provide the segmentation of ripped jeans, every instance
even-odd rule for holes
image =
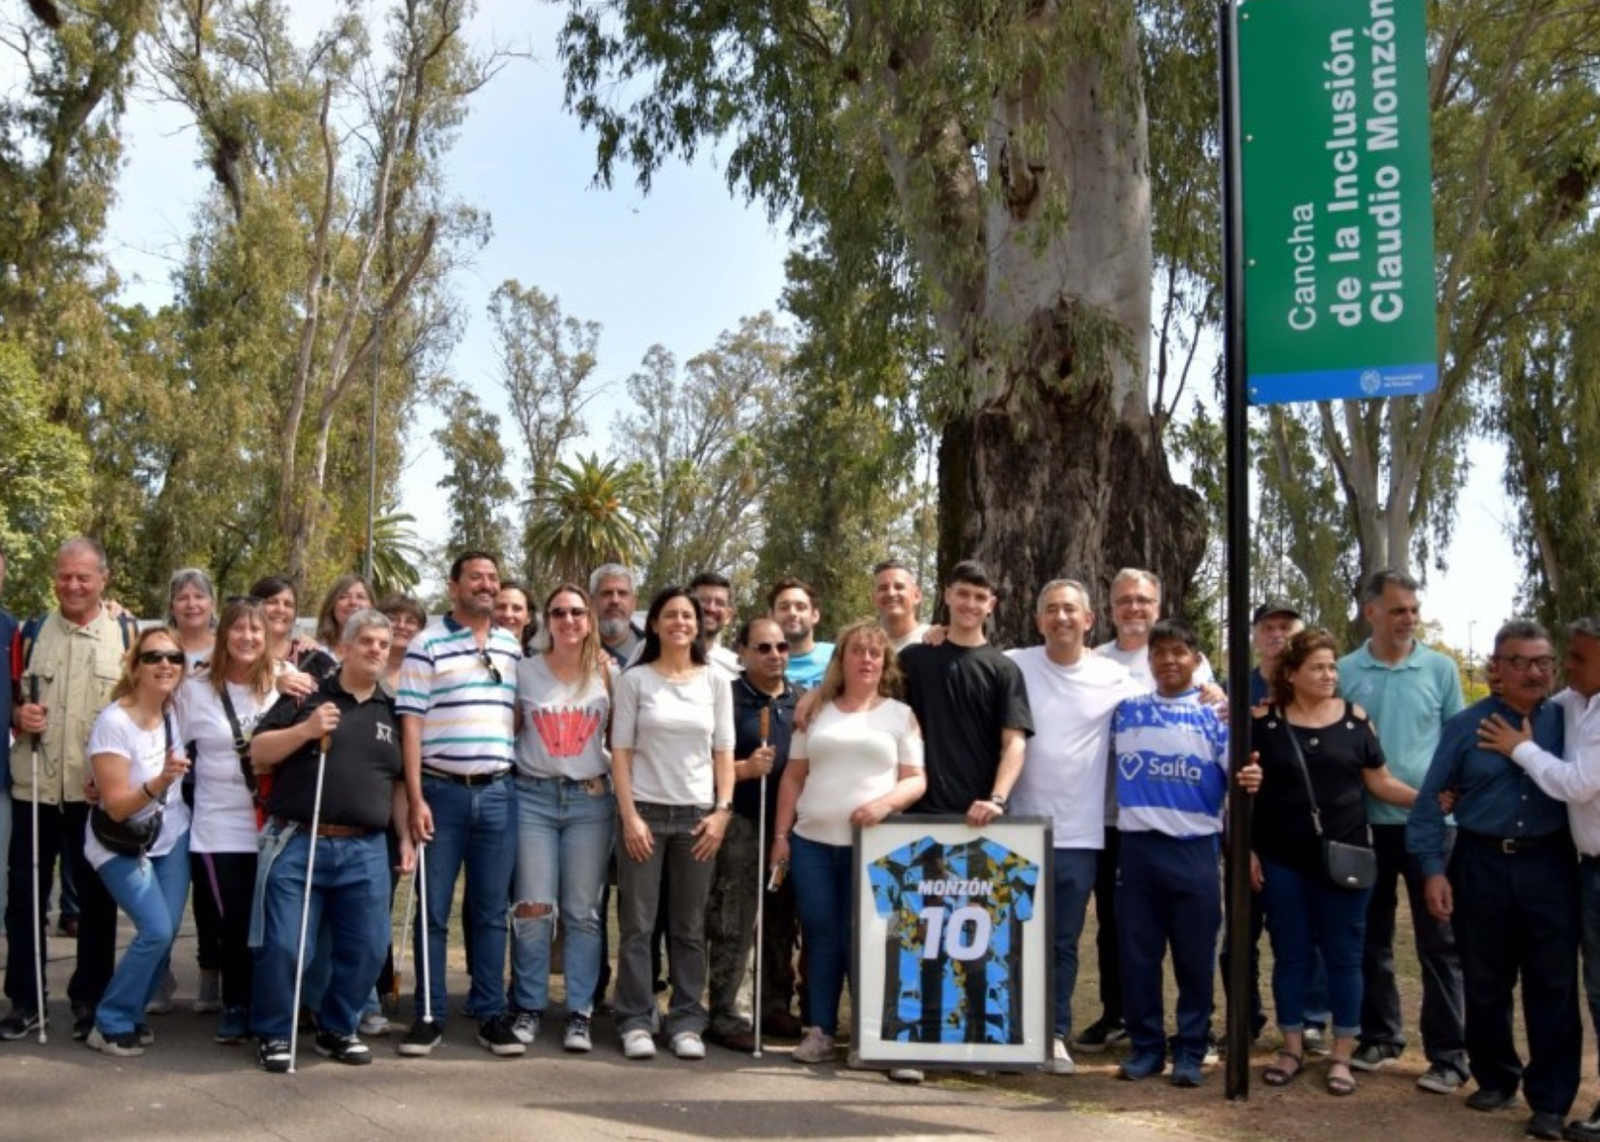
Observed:
[[[517,838],[512,911],[513,1006],[522,1011],[543,1011],[548,1006],[551,946],[559,917],[564,935],[563,966],[567,1011],[588,1014],[593,1010],[604,951],[600,910],[615,833],[616,803],[606,778],[601,786],[559,778],[535,778],[517,776]],[[523,915],[530,905],[537,915]]]

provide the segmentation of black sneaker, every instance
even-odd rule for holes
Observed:
[[[141,1044],[147,1046],[152,1045],[155,1041],[155,1034],[152,1027],[147,1023],[140,1023],[135,1025],[135,1032],[138,1037]]]
[[[74,1022],[72,1036],[75,1041],[86,1041],[95,1024],[95,1006],[81,1001],[73,1001],[72,1010]]]
[[[1568,1122],[1564,1131],[1564,1137],[1571,1142],[1600,1142],[1600,1104],[1597,1104],[1593,1113],[1586,1119],[1574,1119]]]
[[[272,1039],[261,1039],[258,1043],[257,1057],[259,1065],[269,1073],[288,1073],[292,1062],[291,1044],[287,1039],[276,1038]]]
[[[0,1040],[9,1041],[19,1040],[38,1031],[41,1026],[41,1020],[38,1012],[25,1009],[15,1009],[0,1022]]]
[[[1072,1046],[1079,1050],[1091,1053],[1103,1052],[1110,1047],[1127,1039],[1126,1027],[1123,1020],[1102,1017],[1079,1034],[1072,1042]]]
[[[318,1054],[348,1065],[369,1065],[372,1060],[371,1052],[356,1034],[342,1036],[326,1030],[318,1030],[314,1042],[314,1048]]]
[[[400,1041],[397,1047],[398,1055],[409,1057],[425,1057],[442,1041],[442,1025],[435,1021],[420,1019],[415,1020],[406,1034]]]
[[[93,1027],[87,1037],[87,1043],[90,1048],[115,1057],[137,1057],[142,1055],[145,1050],[136,1031],[130,1031],[109,1036],[100,1031],[98,1027]]]
[[[515,1018],[508,1013],[501,1013],[480,1022],[478,1026],[477,1042],[496,1056],[505,1057],[521,1056],[526,1053],[526,1044],[518,1038],[513,1028]]]

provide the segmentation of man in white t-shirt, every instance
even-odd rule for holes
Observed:
[[[1053,824],[1054,866],[1055,987],[1052,1053],[1044,1069],[1052,1074],[1071,1074],[1075,1066],[1068,1050],[1072,1029],[1072,999],[1078,968],[1078,945],[1104,846],[1112,717],[1119,703],[1145,690],[1118,662],[1088,652],[1085,640],[1095,618],[1087,588],[1076,580],[1056,579],[1042,587],[1036,604],[1036,622],[1045,645],[1008,652],[1024,676],[1035,732],[1028,740],[1021,776],[1013,788],[1008,809],[1019,815],[1048,816]]]
[[[922,641],[929,625],[919,621],[918,612],[922,597],[922,591],[911,568],[901,560],[891,559],[879,563],[873,569],[873,599],[880,623],[889,637],[891,648],[897,654],[908,646]]]

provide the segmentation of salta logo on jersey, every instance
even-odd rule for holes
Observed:
[[[880,858],[868,868],[877,914],[888,918],[882,1040],[901,1042],[1023,1044],[1022,925],[1033,917],[1040,867],[1029,859],[985,838],[949,845],[926,836]]]

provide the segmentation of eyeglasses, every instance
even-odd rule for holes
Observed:
[[[502,676],[486,649],[480,647],[477,651],[478,660],[488,672],[494,684],[498,685],[502,683]]]
[[[139,653],[138,662],[143,665],[154,665],[164,662],[176,666],[183,666],[186,662],[186,655],[182,650],[164,651],[145,650]]]
[[[763,642],[750,645],[746,648],[761,654],[767,654],[775,652],[781,654],[787,654],[790,650],[790,643],[786,641],[779,641],[775,642]]]
[[[1519,673],[1535,668],[1547,672],[1552,670],[1556,661],[1554,656],[1548,655],[1531,657],[1519,655],[1492,655],[1496,661]]]
[[[562,608],[556,607],[550,609],[548,613],[550,620],[563,620],[568,618],[579,619],[585,617],[589,612],[587,608],[581,607]]]

